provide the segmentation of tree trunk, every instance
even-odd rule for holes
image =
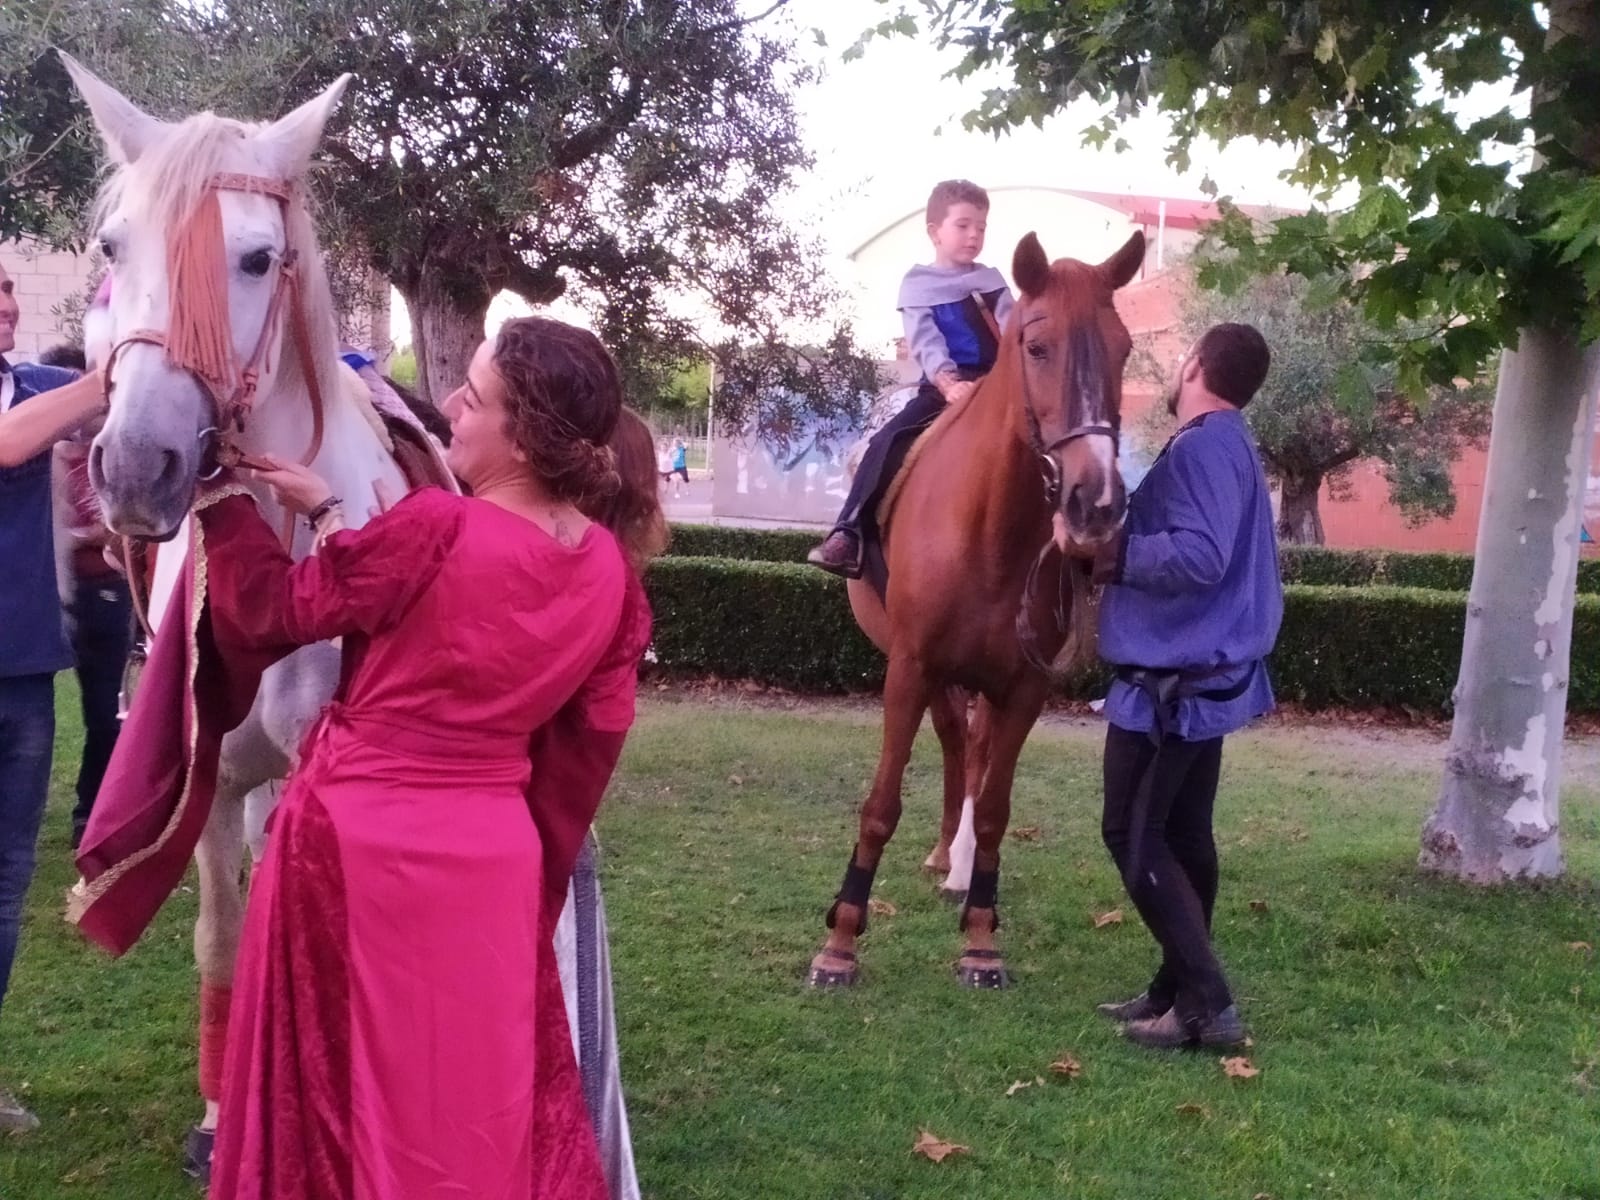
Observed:
[[[1321,473],[1287,474],[1281,476],[1280,512],[1277,527],[1278,538],[1282,542],[1306,545],[1321,545],[1325,543],[1325,533],[1320,517],[1319,494],[1323,479]]]
[[[1421,868],[1483,884],[1559,875],[1563,868],[1559,836],[1558,803],[1581,513],[1600,372],[1600,344],[1584,350],[1571,338],[1542,329],[1521,331],[1518,349],[1503,355],[1496,401],[1452,732],[1440,796],[1422,832]]]
[[[413,347],[416,355],[418,391],[424,399],[436,406],[464,381],[471,358],[484,337],[487,311],[492,297],[485,295],[464,300],[458,293],[429,282],[429,274],[425,271],[415,292],[404,292],[413,333]]]

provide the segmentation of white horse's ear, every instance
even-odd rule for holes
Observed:
[[[321,140],[325,126],[353,76],[347,73],[342,75],[320,94],[262,130],[258,136],[258,140],[274,164],[280,177],[287,179],[297,179],[304,173]]]
[[[164,123],[144,112],[114,88],[99,78],[65,52],[56,51],[90,110],[96,125],[112,158],[120,164],[131,164],[168,128]]]

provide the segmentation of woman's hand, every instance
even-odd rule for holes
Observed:
[[[284,507],[300,516],[308,514],[333,496],[329,484],[308,467],[267,455],[262,455],[253,459],[259,466],[249,468],[247,473],[250,478],[266,484]]]

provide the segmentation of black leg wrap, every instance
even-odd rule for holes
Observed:
[[[862,868],[856,863],[853,849],[842,884],[826,917],[826,927],[831,929],[835,928],[838,906],[844,902],[859,907],[861,914],[855,934],[860,937],[866,930],[867,922],[868,902],[875,875],[876,868]]]
[[[966,902],[962,909],[959,928],[964,932],[966,930],[969,912],[973,909],[996,909],[994,929],[998,930],[1000,925],[997,907],[999,873],[998,869],[987,871],[973,869]]]

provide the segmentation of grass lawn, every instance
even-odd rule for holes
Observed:
[[[1600,944],[1600,784],[1592,745],[1569,766],[1563,805],[1569,878],[1553,887],[1481,893],[1417,877],[1417,834],[1437,781],[1437,744],[1426,736],[1270,726],[1230,742],[1218,810],[1224,872],[1216,934],[1254,1034],[1255,1079],[1226,1078],[1215,1054],[1164,1057],[1123,1044],[1091,1005],[1139,989],[1153,953],[1097,840],[1098,729],[1067,720],[1035,733],[1019,773],[1013,825],[1038,827],[1037,840],[1008,840],[1002,886],[1005,943],[1018,984],[1005,994],[962,993],[951,980],[956,918],[916,869],[933,836],[937,774],[931,736],[911,769],[906,816],[875,891],[894,906],[863,940],[864,985],[851,994],[809,995],[801,980],[853,838],[854,810],[875,760],[877,731],[870,711],[826,705],[793,712],[663,698],[647,703],[601,827],[624,1060],[640,1173],[648,1197],[825,1200],[1073,1197],[1135,1200],[1468,1197],[1496,1200],[1600,1199],[1600,986],[1595,955],[1570,943]],[[68,768],[77,758],[75,722],[64,721],[56,792],[0,1049],[0,1074],[29,1098],[47,1124],[37,1135],[0,1142],[0,1199],[193,1197],[172,1161],[193,1114],[193,894],[178,896],[135,952],[114,963],[83,947],[56,915],[67,883]],[[971,1150],[936,1164],[910,1153],[921,1128]],[[1077,1079],[1051,1075],[1049,1063],[1070,1052],[1083,1066]],[[1094,916],[1119,906],[1129,919],[1095,928]]]

